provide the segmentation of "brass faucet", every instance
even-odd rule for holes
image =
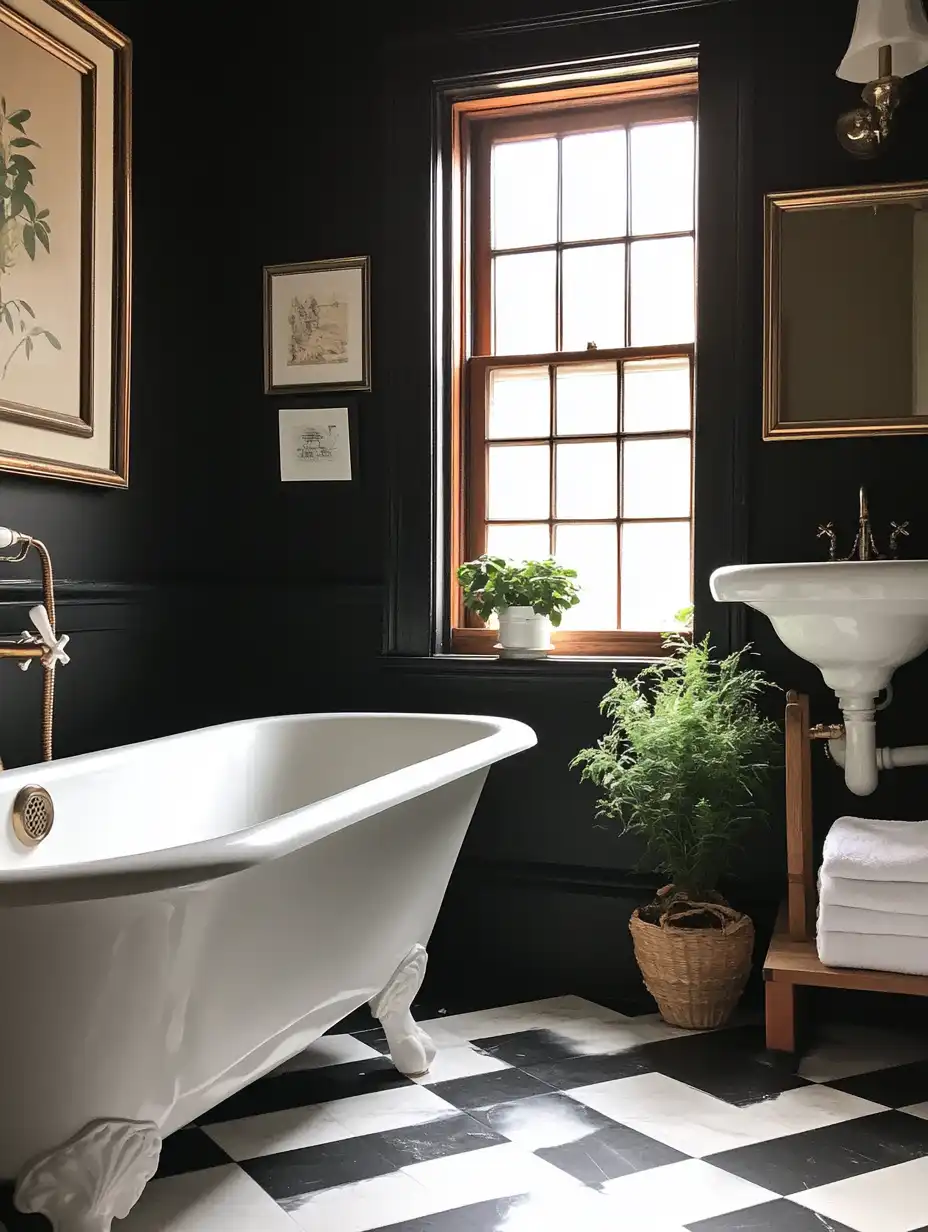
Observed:
[[[865,487],[861,486],[859,492],[859,510],[858,527],[851,551],[846,557],[837,557],[837,538],[832,521],[818,526],[817,537],[829,539],[829,560],[858,561],[862,562],[888,559],[878,551],[871,524],[868,499]],[[892,529],[889,539],[889,556],[895,559],[900,538],[909,536],[909,521],[899,523],[895,522],[890,523]]]
[[[50,554],[42,540],[0,526],[0,562],[21,563],[32,550],[39,556],[42,572],[43,603],[32,608],[29,613],[36,631],[25,631],[18,635],[0,636],[0,659],[9,658],[17,660],[21,670],[28,670],[33,659],[39,659],[43,668],[42,729],[43,760],[50,761],[53,757],[52,729],[54,713],[55,669],[58,664],[66,664],[70,661],[65,649],[69,639],[67,635],[59,637],[55,629],[54,579]]]

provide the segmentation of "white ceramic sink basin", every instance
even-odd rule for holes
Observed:
[[[819,667],[827,684],[843,699],[872,698],[888,685],[894,669],[928,649],[928,561],[842,561],[731,566],[716,570],[710,581],[712,596],[723,602],[742,601],[768,616],[782,642],[796,654]]]

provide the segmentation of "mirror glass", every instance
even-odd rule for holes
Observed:
[[[799,193],[767,198],[765,439],[780,439],[884,433],[928,432],[928,184],[827,193]]]

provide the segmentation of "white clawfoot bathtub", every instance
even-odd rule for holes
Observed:
[[[113,1218],[125,1216],[156,1169],[162,1138],[300,1051],[366,1000],[383,1023],[396,1067],[413,1074],[427,1069],[435,1050],[408,1011],[425,970],[424,950],[490,764],[535,744],[533,731],[518,722],[490,718],[395,714],[327,714],[246,721],[0,774],[0,983],[5,993],[0,1036],[0,1177],[15,1178],[18,1208],[46,1214],[58,1232],[108,1232]],[[18,842],[9,819],[14,798],[27,783],[47,788],[57,809],[52,833],[31,851]]]

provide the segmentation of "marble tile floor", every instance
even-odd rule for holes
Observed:
[[[331,1034],[273,1074],[237,1094],[165,1142],[159,1173],[118,1232],[534,1232],[928,1232],[928,1040],[865,1028],[831,1034],[797,1066],[765,1054],[760,1026],[742,1025],[703,1035],[675,1030],[653,1016],[633,1017],[570,996],[439,1018],[423,1023],[441,1049],[430,1074],[414,1082],[394,1071],[377,1028]],[[45,1220],[16,1214],[7,1193],[0,1197],[0,1223],[10,1232],[42,1232]]]

